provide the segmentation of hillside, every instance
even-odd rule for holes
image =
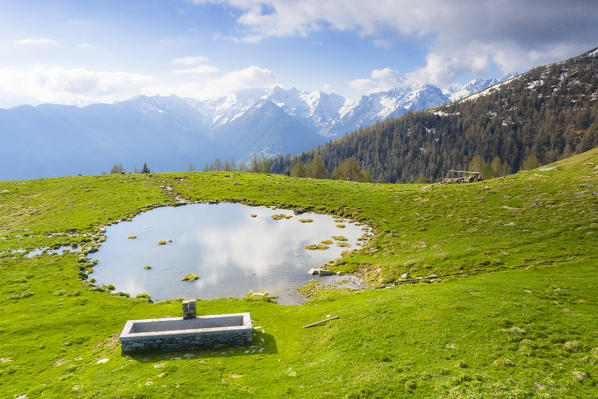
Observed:
[[[598,144],[598,48],[569,60],[536,68],[453,103],[425,111],[412,113],[362,129],[285,162],[278,161],[277,173],[283,173],[297,158],[305,162],[318,152],[330,172],[349,156],[355,158],[361,167],[369,170],[374,180],[381,182],[413,182],[420,174],[430,181],[436,181],[451,169],[466,169],[476,154],[489,163],[496,155],[510,166],[510,173],[519,170],[526,158],[533,154],[544,164],[591,149]]]
[[[598,248],[596,195],[598,180],[598,148],[539,169],[468,185],[391,185],[294,178],[276,175],[208,172],[68,177],[21,181],[0,181],[0,391],[2,397],[284,397],[498,397],[596,397],[598,362],[598,284],[597,253],[591,248]],[[256,347],[121,355],[117,338],[126,320],[180,315],[179,301],[153,302],[111,294],[85,281],[90,264],[78,263],[78,254],[27,256],[15,250],[76,243],[87,247],[102,240],[101,227],[159,205],[173,204],[176,196],[199,202],[215,200],[286,207],[298,206],[353,218],[373,226],[375,235],[363,250],[352,252],[331,267],[335,270],[358,273],[379,289],[353,293],[307,287],[312,300],[296,307],[230,298],[198,302],[198,314],[251,312],[255,330]],[[340,319],[305,330],[302,326],[325,318],[336,314]]]

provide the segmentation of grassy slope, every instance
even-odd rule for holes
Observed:
[[[361,273],[376,286],[402,282],[399,275],[408,271],[412,276],[474,274],[470,277],[444,278],[433,284],[402,284],[397,288],[354,293],[323,293],[319,299],[297,307],[226,299],[198,302],[199,313],[251,311],[254,323],[266,332],[256,332],[255,341],[265,343],[245,354],[246,348],[121,356],[117,338],[126,319],[179,316],[181,306],[175,301],[154,304],[95,291],[80,280],[77,255],[48,255],[30,259],[17,255],[0,254],[0,390],[4,398],[27,394],[31,397],[134,397],[244,396],[267,397],[351,397],[402,396],[595,397],[598,392],[598,316],[597,268],[598,228],[597,187],[587,188],[578,185],[598,182],[593,170],[598,163],[597,149],[557,163],[561,170],[527,172],[478,184],[428,187],[421,185],[375,185],[248,174],[202,173],[161,174],[148,177],[126,175],[64,178],[0,183],[0,213],[0,250],[80,242],[93,237],[67,236],[46,237],[44,231],[97,233],[97,226],[135,214],[148,204],[169,204],[175,200],[159,185],[171,185],[174,193],[191,200],[232,200],[258,204],[312,207],[369,221],[378,234],[366,249],[343,258],[334,268]],[[302,325],[325,318],[329,313],[341,319],[310,329],[301,329]]]

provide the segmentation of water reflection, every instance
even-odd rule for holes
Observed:
[[[271,216],[275,214],[293,215],[292,211],[259,207],[251,207],[238,204],[196,204],[174,208],[158,208],[135,217],[132,221],[107,227],[107,239],[101,246],[99,251],[89,257],[100,260],[93,274],[97,284],[114,284],[117,290],[135,295],[146,291],[155,300],[188,297],[207,299],[222,297],[242,297],[249,291],[265,291],[280,297],[278,303],[296,303],[301,299],[294,291],[312,278],[307,271],[339,256],[343,250],[356,248],[357,239],[369,230],[344,221],[346,228],[338,228],[332,216],[309,213],[275,221]],[[334,235],[344,235],[351,247],[343,248],[333,244],[326,250],[306,250],[304,246],[330,239]],[[201,279],[191,282],[183,282],[180,278],[189,273],[200,275]],[[165,245],[157,245],[158,240],[173,240]],[[299,219],[313,219],[313,223],[300,223]],[[137,239],[127,239],[131,235],[136,235]],[[145,270],[147,264],[151,269]]]

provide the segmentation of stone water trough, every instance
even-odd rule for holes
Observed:
[[[250,313],[223,314],[196,316],[196,300],[185,300],[183,304],[183,318],[170,318],[135,320],[127,321],[119,338],[123,352],[147,349],[183,349],[200,346],[208,347],[238,346],[252,343],[252,327]]]

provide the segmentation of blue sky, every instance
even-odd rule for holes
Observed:
[[[429,0],[425,1],[385,0],[183,0],[0,1],[0,107],[50,102],[80,105],[121,100],[140,94],[174,94],[199,98],[213,97],[235,89],[279,85],[308,91],[319,90],[335,92],[352,98],[403,84],[435,84],[442,88],[477,77],[494,77],[566,58],[598,46],[598,2],[592,1]]]

